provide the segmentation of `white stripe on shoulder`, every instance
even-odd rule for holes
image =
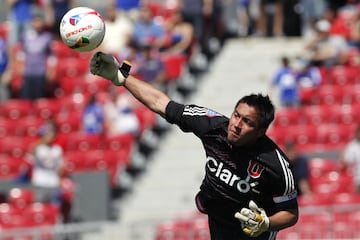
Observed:
[[[277,150],[276,151],[277,155],[279,160],[282,167],[283,172],[285,180],[286,186],[283,195],[285,195],[289,194],[293,192],[295,188],[294,178],[292,173],[289,167],[289,163],[285,160],[281,153]]]
[[[203,116],[207,115],[208,109],[203,107],[186,106],[183,112],[183,115],[196,116],[196,115],[199,116]]]

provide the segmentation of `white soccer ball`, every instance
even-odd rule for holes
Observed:
[[[91,51],[98,47],[102,42],[104,38],[105,32],[105,25],[103,17],[95,10],[87,7],[77,7],[71,9],[65,13],[61,21],[60,26],[60,35],[64,43],[70,48],[78,52],[86,52]]]

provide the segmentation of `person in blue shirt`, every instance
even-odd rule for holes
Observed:
[[[290,141],[286,143],[285,144],[285,151],[287,156],[288,156],[293,172],[296,185],[296,187],[299,197],[300,195],[305,196],[311,196],[312,192],[311,187],[309,181],[310,173],[309,171],[308,160],[305,156],[300,154],[297,149],[295,143],[291,141]]]
[[[10,91],[7,83],[5,79],[4,75],[7,70],[8,64],[8,59],[7,46],[6,42],[4,38],[0,37],[0,102],[3,102],[7,100],[10,96]]]
[[[276,73],[271,83],[271,88],[278,90],[280,105],[283,107],[294,107],[299,106],[300,102],[299,91],[298,86],[295,75],[295,71],[291,68],[290,63],[290,59],[287,57],[281,57],[281,66]]]
[[[9,29],[10,29],[8,37],[9,45],[13,45],[18,43],[22,34],[31,28],[32,12],[32,10],[34,6],[34,0],[7,0],[9,11],[8,19],[10,24]]]
[[[101,105],[97,102],[96,96],[95,94],[91,96],[90,97],[82,115],[82,125],[83,131],[87,134],[92,134],[99,135],[103,133],[104,129],[104,112]]]

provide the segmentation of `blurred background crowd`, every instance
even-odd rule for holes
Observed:
[[[107,172],[110,199],[119,199],[139,173],[145,169],[146,160],[158,146],[159,141],[168,128],[165,122],[146,109],[123,89],[115,87],[108,82],[89,74],[89,61],[93,53],[76,53],[63,44],[59,34],[59,24],[64,13],[72,7],[81,6],[92,7],[101,13],[106,24],[105,38],[98,50],[113,54],[119,60],[129,60],[132,64],[131,74],[163,90],[176,100],[183,100],[196,92],[196,88],[226,43],[230,39],[284,39],[299,38],[304,43],[301,51],[285,56],[279,54],[277,71],[268,80],[268,93],[278,105],[278,112],[269,134],[289,155],[293,163],[303,206],[319,203],[328,207],[333,204],[332,193],[345,194],[352,204],[360,204],[360,126],[360,1],[352,0],[121,0],[96,1],[76,0],[7,0],[0,3],[0,174],[2,182],[0,212],[0,226],[5,229],[30,226],[52,226],[60,222],[67,224],[85,220],[81,207],[74,212],[73,203],[80,193],[76,191],[76,174],[94,171]],[[51,208],[41,222],[34,214],[43,214],[35,203]],[[170,230],[159,231],[158,239],[174,239],[164,237]],[[106,219],[117,219],[106,211]]]

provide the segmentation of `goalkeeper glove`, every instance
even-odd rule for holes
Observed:
[[[240,212],[236,212],[235,214],[235,218],[236,218],[241,222],[242,228],[244,233],[252,237],[256,237],[269,230],[269,219],[266,214],[264,210],[264,209],[258,207],[255,202],[251,200],[249,203],[249,208],[242,208]]]
[[[121,66],[120,65],[118,61],[111,54],[107,54],[100,52],[96,52],[98,53],[95,53],[90,62],[90,70],[92,74],[100,76],[111,81],[114,85],[119,86],[123,86],[127,77],[129,76],[129,72],[131,68],[131,64],[129,62],[125,61],[123,62]]]

